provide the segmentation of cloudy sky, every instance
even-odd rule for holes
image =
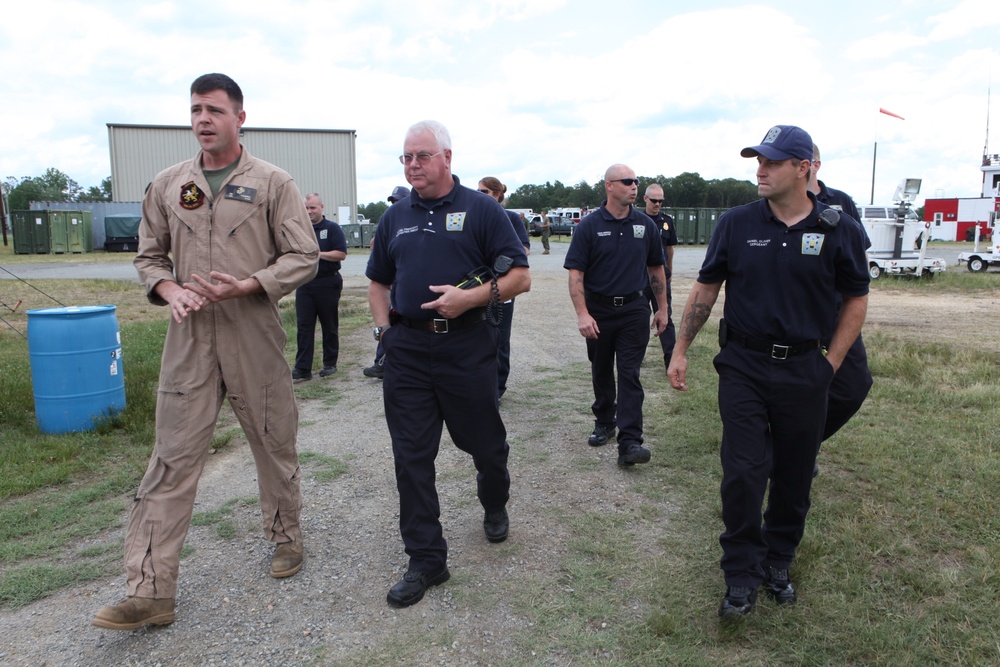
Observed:
[[[995,0],[842,0],[834,4],[784,0],[754,4],[737,0],[647,1],[536,0],[379,2],[375,0],[164,0],[34,0],[5,4],[0,13],[0,123],[0,178],[35,176],[54,166],[89,188],[110,174],[107,123],[187,125],[190,81],[206,71],[226,72],[244,88],[248,127],[351,129],[357,131],[358,201],[384,200],[394,185],[405,183],[397,158],[407,126],[426,117],[443,121],[453,133],[453,170],[469,184],[486,175],[498,176],[512,191],[523,184],[596,182],[611,163],[624,162],[641,175],[700,173],[704,178],[754,179],[754,161],[738,157],[741,147],[758,143],[772,124],[795,124],[807,129],[823,150],[822,180],[866,204],[872,196],[873,145],[877,142],[874,199],[888,201],[902,177],[923,178],[923,197],[980,195],[979,167],[992,115],[990,153],[1000,153],[1000,15]],[[880,106],[906,119],[879,114]]]

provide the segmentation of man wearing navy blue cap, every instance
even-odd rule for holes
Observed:
[[[719,540],[724,553],[720,563],[728,587],[718,612],[722,618],[739,617],[752,612],[760,585],[779,604],[792,604],[797,597],[788,572],[804,530],[814,463],[823,432],[829,385],[862,327],[867,307],[868,281],[864,234],[852,221],[841,225],[839,212],[821,203],[807,190],[813,151],[811,136],[799,127],[782,125],[771,128],[760,145],[744,148],[740,155],[756,158],[759,201],[732,209],[720,217],[699,275],[686,304],[668,372],[672,387],[686,391],[687,349],[709,317],[722,286],[726,284],[724,317],[719,326],[720,351],[713,361],[719,376],[718,401],[723,430],[720,454],[723,473],[721,488],[724,530]],[[768,507],[760,515],[766,491]],[[838,318],[837,297],[843,298]]]
[[[506,509],[510,484],[506,433],[497,402],[497,333],[495,317],[501,302],[529,290],[531,281],[525,252],[504,211],[493,198],[461,185],[451,171],[451,139],[446,127],[435,121],[423,121],[409,128],[400,159],[413,192],[403,203],[391,207],[381,218],[366,271],[376,339],[383,342],[386,354],[383,394],[386,419],[391,438],[400,504],[399,525],[409,563],[405,576],[388,591],[387,603],[401,608],[419,602],[428,588],[449,580],[447,544],[443,535],[435,476],[435,461],[445,423],[456,446],[471,455],[477,472],[477,496],[484,510],[483,529],[488,542],[501,542],[508,538],[509,521]]]

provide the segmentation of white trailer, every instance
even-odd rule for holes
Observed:
[[[910,212],[911,201],[919,191],[921,179],[904,179],[895,192],[895,206],[885,208],[886,218],[868,218],[862,213],[862,223],[872,243],[868,253],[869,276],[873,281],[885,274],[933,277],[935,273],[946,271],[947,265],[944,259],[925,256],[930,233],[930,223],[921,221]]]
[[[979,249],[979,229],[977,226],[974,240],[975,242],[973,251],[960,253],[957,260],[959,265],[965,263],[969,271],[974,272],[982,272],[991,267],[1000,267],[1000,240],[993,225],[996,221],[991,219],[991,227],[993,230],[991,237],[991,246],[981,251]]]

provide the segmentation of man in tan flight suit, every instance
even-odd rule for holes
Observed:
[[[226,396],[246,433],[256,465],[265,538],[276,543],[269,574],[277,578],[295,575],[303,561],[303,540],[300,525],[301,494],[296,442],[298,416],[289,366],[284,356],[285,335],[276,302],[316,275],[319,249],[299,190],[287,172],[251,156],[239,143],[239,130],[245,120],[242,90],[229,76],[205,74],[191,86],[191,126],[203,150],[193,159],[167,169],[156,176],[144,197],[138,254],[134,262],[152,303],[169,306],[171,317],[162,355],[156,416],[156,444],[132,507],[125,544],[128,596],[118,604],[102,608],[93,619],[94,626],[121,631],[173,622],[180,552],[190,523],[199,478],[208,454],[216,420]]]

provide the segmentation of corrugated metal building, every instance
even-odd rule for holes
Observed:
[[[324,200],[326,217],[341,224],[353,224],[357,206],[356,132],[351,130],[257,128],[242,127],[239,140],[254,156],[270,162],[290,173],[304,196],[312,192],[318,192]],[[132,201],[141,200],[148,185],[157,173],[172,165],[193,158],[200,148],[190,126],[163,126],[108,123],[113,201]],[[349,219],[340,219],[346,214]]]

